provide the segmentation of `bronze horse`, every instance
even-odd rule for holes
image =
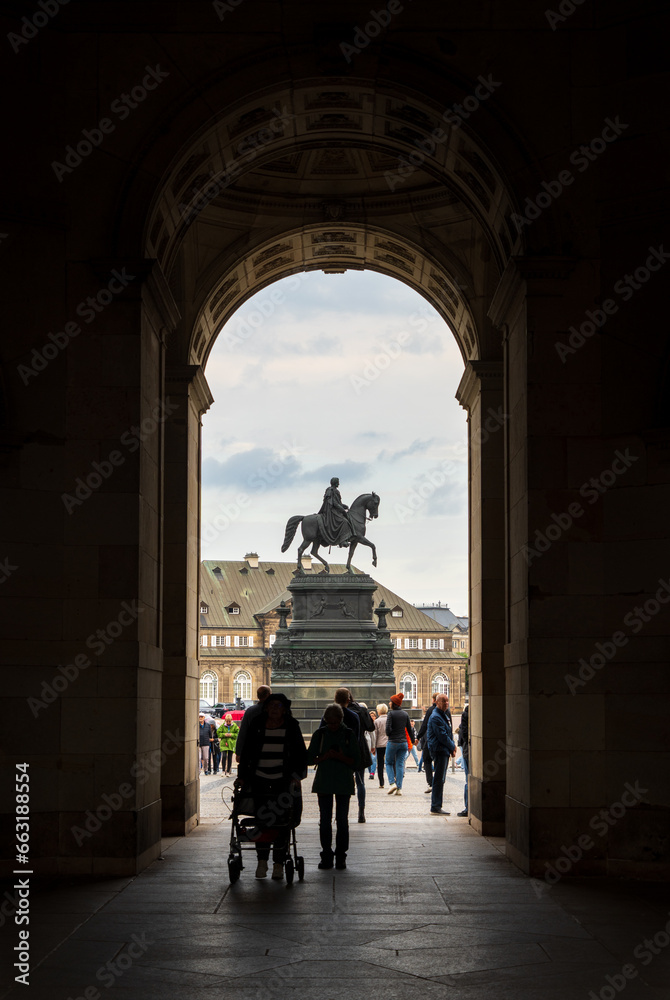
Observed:
[[[286,552],[295,536],[298,526],[302,522],[303,541],[299,547],[297,560],[298,572],[301,576],[304,572],[300,558],[311,542],[312,544],[311,555],[323,563],[326,573],[331,572],[328,563],[319,554],[319,546],[330,544],[324,536],[320,514],[311,514],[306,516],[292,516],[287,523],[284,542],[281,551]],[[354,551],[359,543],[371,548],[373,552],[373,566],[377,566],[376,546],[365,537],[366,527],[366,520],[377,518],[380,498],[374,493],[360,495],[351,505],[348,512],[349,520],[355,532],[351,538],[346,569],[347,573],[353,573],[351,566]]]

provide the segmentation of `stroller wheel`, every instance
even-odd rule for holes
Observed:
[[[296,869],[298,876],[299,881],[302,881],[304,878],[304,859],[301,855],[296,858]]]
[[[290,856],[285,863],[285,869],[286,879],[287,885],[291,885],[294,879],[294,864],[293,860]]]
[[[228,859],[229,879],[231,884],[237,881],[239,878],[242,866],[241,863],[241,858],[233,857]]]

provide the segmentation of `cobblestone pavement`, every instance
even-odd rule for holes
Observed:
[[[430,814],[430,795],[425,792],[427,785],[424,773],[418,774],[415,766],[406,770],[401,796],[388,794],[388,783],[385,777],[385,788],[380,788],[376,776],[374,781],[369,779],[366,771],[366,821],[406,820]],[[200,806],[201,820],[214,820],[228,817],[234,777],[224,778],[220,774],[200,777]],[[456,814],[463,809],[464,773],[459,767],[453,773],[450,766],[445,782],[443,808],[451,812],[450,820],[467,824],[467,818],[457,818]],[[315,771],[310,767],[308,777],[303,782],[303,821],[318,819],[317,795],[310,793]],[[354,796],[350,808],[350,820],[355,823],[357,815],[357,803]]]

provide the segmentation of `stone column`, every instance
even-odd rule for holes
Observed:
[[[565,513],[580,495],[571,484],[570,454],[575,470],[590,468],[582,441],[599,433],[598,388],[578,384],[600,379],[597,366],[574,367],[574,375],[561,363],[554,346],[583,307],[579,303],[589,285],[589,274],[582,271],[575,285],[571,280],[578,263],[572,259],[548,258],[520,258],[507,265],[488,314],[504,335],[508,423],[506,475],[508,580],[507,585],[505,662],[507,705],[507,789],[506,808],[508,856],[526,872],[543,875],[547,861],[559,857],[561,844],[571,844],[588,827],[582,805],[600,802],[602,704],[571,698],[565,684],[566,667],[580,644],[576,637],[595,626],[583,624],[595,604],[585,593],[599,577],[599,552],[596,546],[570,554],[576,534],[569,531]],[[576,735],[580,750],[576,763],[582,779],[575,780],[570,758]],[[533,549],[537,532],[549,534],[537,552]],[[581,559],[580,571],[571,574],[570,563]]]
[[[161,777],[162,821],[163,835],[185,835],[197,824],[199,802],[196,739],[199,692],[199,628],[200,505],[201,418],[213,401],[201,366],[185,365],[168,369],[166,373],[166,393],[174,409],[166,427],[165,454],[165,508],[163,633],[164,666],[162,696],[162,730],[180,734],[179,749],[165,760]]]
[[[503,460],[506,416],[503,412],[502,364],[495,361],[473,361],[468,364],[455,396],[468,413],[469,493],[470,625],[471,643],[469,688],[471,748],[469,787],[469,803],[472,826],[483,835],[502,835],[504,831],[505,764],[504,759],[505,729],[505,701],[503,655],[504,635],[504,545]]]

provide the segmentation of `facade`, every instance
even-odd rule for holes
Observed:
[[[1,639],[5,683],[0,711],[5,746],[31,765],[32,866],[39,873],[134,875],[161,854],[161,837],[186,835],[197,825],[199,788],[195,734],[199,681],[201,419],[214,400],[205,376],[210,351],[224,323],[257,291],[308,270],[372,269],[403,281],[427,299],[445,321],[438,335],[455,340],[464,368],[456,397],[467,412],[471,744],[470,825],[478,834],[505,837],[507,856],[525,872],[540,876],[632,782],[642,778],[642,797],[571,867],[571,873],[658,879],[670,875],[670,703],[668,573],[670,474],[670,341],[667,324],[667,115],[659,110],[668,87],[667,22],[662,4],[560,4],[560,17],[533,0],[504,4],[408,3],[347,60],[340,44],[360,37],[360,4],[242,3],[220,20],[211,3],[67,3],[10,61],[12,156],[7,157],[2,238],[6,335],[0,345],[0,487],[3,503]],[[98,833],[78,846],[71,831],[121,786],[128,792]],[[245,435],[245,411],[230,412],[230,435]],[[139,91],[127,120],[111,110]],[[248,406],[263,406],[263,388],[249,384]],[[5,795],[6,855],[15,816]],[[25,744],[37,718],[42,739]],[[311,418],[296,398],[296,419]],[[407,403],[397,394],[398,424]]]
[[[201,565],[199,662],[200,666],[200,697],[212,702],[232,702],[236,696],[251,699],[260,683],[271,683],[271,653],[279,621],[277,607],[283,599],[290,608],[291,596],[287,590],[295,568],[295,562],[261,562],[254,552],[241,561],[203,561]],[[417,708],[430,702],[432,691],[447,693],[455,711],[464,705],[466,671],[463,658],[453,651],[451,631],[376,581],[377,585],[374,601],[375,608],[383,601],[390,610],[387,621],[394,647],[394,668],[396,689],[404,692],[406,705]],[[321,572],[321,563],[312,568],[311,556],[304,556],[303,565],[307,573]],[[345,566],[331,565],[331,573],[342,573]]]
[[[469,619],[464,616],[457,616],[444,604],[438,602],[437,604],[423,605],[415,605],[423,613],[433,618],[450,631],[452,635],[452,648],[454,652],[465,656],[469,656]]]

